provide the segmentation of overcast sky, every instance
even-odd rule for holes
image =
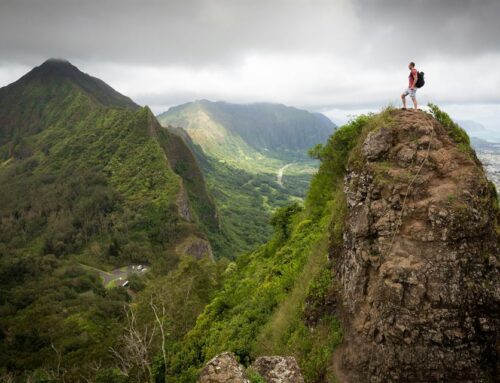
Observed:
[[[173,105],[202,98],[235,102],[272,101],[323,112],[337,122],[343,122],[351,115],[371,110],[375,111],[391,103],[398,106],[400,92],[407,86],[407,62],[415,61],[418,69],[426,73],[426,86],[417,92],[421,103],[436,102],[458,119],[478,121],[492,134],[500,129],[500,0],[161,0],[0,0],[0,86],[6,85],[49,57],[66,58],[85,72],[100,78],[141,105],[148,104],[158,114]]]

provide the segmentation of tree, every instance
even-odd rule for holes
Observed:
[[[157,333],[158,322],[154,322],[152,326],[146,324],[142,326],[138,324],[136,312],[130,306],[124,306],[126,321],[122,338],[121,345],[116,348],[112,347],[111,351],[118,363],[122,375],[128,376],[135,375],[137,381],[141,382],[146,381],[150,381],[152,376],[153,346],[153,342]],[[159,323],[163,323],[160,317]]]

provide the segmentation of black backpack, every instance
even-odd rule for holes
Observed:
[[[424,86],[425,85],[424,72],[417,72],[418,74],[417,82],[416,82],[415,86],[418,88],[420,88]]]

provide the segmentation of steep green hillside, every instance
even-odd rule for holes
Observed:
[[[324,142],[335,127],[325,116],[277,104],[259,104],[239,105],[202,100],[174,107],[157,117],[160,122],[183,137],[197,157],[206,179],[210,190],[217,202],[221,218],[222,228],[228,238],[226,255],[232,257],[245,251],[249,251],[269,238],[273,228],[268,224],[270,214],[273,210],[290,202],[304,197],[312,175],[316,170],[318,162],[307,156],[307,150],[319,143]]]
[[[240,257],[226,269],[222,288],[200,316],[195,326],[180,343],[172,345],[169,356],[167,369],[170,381],[181,382],[194,382],[201,366],[218,353],[229,350],[235,353],[243,363],[247,364],[260,355],[294,355],[298,360],[307,382],[326,381],[331,374],[329,363],[333,351],[342,339],[342,331],[332,309],[332,304],[334,284],[328,255],[329,247],[342,241],[343,222],[347,207],[343,193],[343,180],[348,160],[356,160],[351,152],[364,132],[386,117],[386,113],[381,116],[363,116],[337,130],[324,146],[318,146],[310,153],[322,161],[319,171],[313,179],[303,208],[296,203],[279,209],[275,212],[271,221],[274,228],[274,235],[270,241],[252,253]]]
[[[182,140],[161,127],[147,107],[141,108],[100,81],[83,73],[66,61],[50,60],[9,86],[0,88],[0,374],[5,369],[17,372],[34,370],[39,367],[65,369],[71,382],[89,363],[111,363],[110,347],[119,343],[124,306],[131,298],[124,288],[104,290],[98,276],[89,266],[104,270],[135,263],[150,264],[148,278],[152,280],[173,270],[185,250],[196,257],[212,256],[205,237],[219,232],[216,210],[194,157]],[[145,281],[134,284],[137,293]],[[188,245],[192,242],[198,244],[194,249]]]

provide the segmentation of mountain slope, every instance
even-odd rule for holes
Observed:
[[[323,115],[310,113],[306,111],[278,104],[261,103],[242,105],[202,100],[170,108],[167,112],[161,114],[157,117],[162,125],[180,127],[187,131],[192,140],[201,147],[206,154],[252,172],[257,170],[264,169],[270,170],[279,165],[284,161],[290,161],[295,157],[304,160],[307,150],[317,144],[324,142],[336,126]]]
[[[96,104],[106,107],[123,107],[132,110],[136,110],[140,107],[127,97],[120,94],[100,80],[83,73],[67,61],[50,59],[15,82],[3,88],[0,94],[0,103],[2,107],[2,113],[0,123],[0,145],[4,145],[8,141],[20,137],[26,138],[26,136],[38,133],[42,129],[60,119],[66,108],[70,107],[76,95],[83,94],[92,99]],[[50,116],[46,110],[51,110]]]
[[[253,253],[239,258],[226,269],[223,287],[199,317],[195,326],[169,354],[170,382],[194,382],[201,367],[218,353],[232,351],[246,366],[261,355],[294,355],[298,361],[306,382],[467,381],[498,381],[498,351],[494,342],[499,330],[498,308],[500,303],[499,282],[500,214],[496,192],[470,147],[467,135],[434,105],[431,114],[388,109],[377,115],[361,116],[336,131],[325,144],[314,151],[322,165],[311,183],[304,209],[294,204],[278,210],[272,220],[275,230],[273,239]]]
[[[5,369],[17,372],[32,371],[39,367],[55,368],[54,355],[61,355],[67,379],[74,382],[93,363],[100,360],[109,365],[112,357],[108,349],[119,342],[123,316],[123,306],[131,299],[124,289],[104,290],[98,274],[87,270],[105,270],[137,263],[149,264],[149,278],[136,286],[168,273],[185,254],[199,258],[213,256],[206,236],[218,232],[217,213],[194,157],[182,140],[162,128],[148,108],[141,108],[100,81],[83,73],[67,62],[49,60],[9,86],[0,89],[0,291],[0,373]]]

